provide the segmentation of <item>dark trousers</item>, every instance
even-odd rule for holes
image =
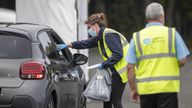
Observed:
[[[120,75],[117,73],[116,73],[112,75],[112,90],[110,98],[110,101],[108,102],[104,102],[104,108],[112,108],[112,104],[114,107],[115,108],[123,108],[122,104],[121,102],[123,93],[126,83],[122,83],[122,81]]]
[[[140,99],[141,103],[140,106],[141,104],[141,108],[178,108],[178,100],[177,93],[161,93],[159,94],[144,95],[140,95]]]

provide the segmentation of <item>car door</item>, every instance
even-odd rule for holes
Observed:
[[[78,107],[80,102],[79,101],[81,97],[82,93],[83,90],[86,83],[85,82],[84,74],[79,65],[75,65],[73,61],[73,56],[69,50],[70,49],[66,48],[58,52],[61,65],[61,73],[59,77],[58,76],[60,83],[60,90],[62,95],[60,95],[62,100],[61,105],[62,106],[68,108],[68,107],[73,108],[74,108]],[[57,45],[58,44],[64,43],[57,34],[53,31],[48,31],[49,35]]]
[[[49,86],[46,88],[50,88],[46,90],[47,94],[46,92],[47,96],[48,94],[47,98],[50,98],[52,93],[52,91],[56,91],[57,96],[55,97],[58,97],[53,100],[60,100],[60,89],[59,85],[60,81],[59,78],[61,74],[60,75],[62,68],[60,67],[62,67],[58,55],[59,57],[58,51],[56,49],[56,44],[50,36],[48,35],[47,30],[43,30],[38,33],[38,38],[40,42],[40,47],[43,53],[45,61],[45,66],[47,71],[46,75],[47,75],[46,77],[49,81]],[[58,106],[59,104],[59,102],[54,102],[58,105],[55,106]]]

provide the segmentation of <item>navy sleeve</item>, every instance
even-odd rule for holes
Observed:
[[[111,33],[107,33],[105,39],[107,44],[109,48],[112,53],[112,56],[108,58],[105,62],[102,63],[102,65],[104,68],[108,68],[113,67],[116,63],[120,61],[123,56],[123,51],[121,42],[120,38],[117,34]]]
[[[78,41],[76,41],[72,42],[72,48],[77,49],[84,49],[97,47],[98,37],[93,37],[95,38],[90,38],[86,40]]]

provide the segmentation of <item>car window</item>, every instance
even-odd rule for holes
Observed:
[[[0,34],[0,58],[5,59],[16,59],[27,58],[31,58],[32,54],[31,44],[30,40],[21,36],[17,36],[16,34],[12,35],[14,34]]]
[[[59,54],[60,58],[64,58],[69,62],[71,63],[72,61],[72,55],[68,48],[64,49],[60,51],[59,50]],[[64,43],[61,39],[55,32],[50,31],[48,32],[50,36],[56,44],[60,44]]]
[[[53,59],[58,59],[58,52],[56,50],[56,46],[55,42],[51,40],[51,39],[47,33],[48,32],[41,32],[38,36],[38,38],[40,41],[45,53],[48,57],[48,58]]]

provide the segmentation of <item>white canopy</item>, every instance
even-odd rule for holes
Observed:
[[[17,12],[16,21],[19,22],[25,22],[42,24],[47,25],[53,28],[61,37],[65,42],[69,42],[73,41],[77,39],[77,12],[75,6],[75,4],[76,0],[16,0],[16,14]]]

